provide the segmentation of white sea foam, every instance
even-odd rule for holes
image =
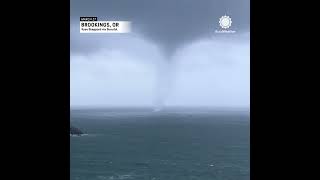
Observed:
[[[126,175],[119,175],[119,179],[132,179],[132,175],[128,175],[130,174]]]
[[[98,176],[99,179],[103,179],[114,180],[122,180],[129,179],[133,179],[132,175],[128,174],[122,174],[124,175],[109,176],[108,178],[105,176]]]
[[[78,137],[85,136],[89,136],[89,134],[82,134],[78,135],[74,134],[70,134],[70,137]]]

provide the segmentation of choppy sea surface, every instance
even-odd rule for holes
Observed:
[[[71,124],[83,130],[87,135],[79,137],[70,136],[70,170],[71,180],[250,180],[250,119],[249,112],[243,111],[217,111],[209,109],[168,109],[157,112],[147,108],[122,108],[120,109],[71,109]]]

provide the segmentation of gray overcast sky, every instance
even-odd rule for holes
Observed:
[[[141,106],[154,104],[155,95],[162,86],[170,86],[170,92],[165,94],[166,104],[171,105],[210,106],[249,106],[249,71],[250,61],[249,30],[250,21],[249,0],[117,0],[71,0],[71,105]],[[99,20],[127,20],[132,22],[133,33],[127,34],[79,34],[79,16],[97,16]],[[214,30],[219,29],[218,19],[225,14],[232,18],[232,30],[236,30],[236,34],[215,34]],[[157,83],[162,76],[169,83]],[[173,61],[168,65],[162,65],[168,60]]]
[[[213,30],[218,27],[217,19],[226,14],[231,16],[233,20],[232,28],[237,31],[249,31],[249,25],[250,16],[249,5],[249,0],[89,0],[71,0],[71,21],[78,24],[80,16],[96,16],[102,20],[127,20],[132,21],[134,31],[139,31],[147,38],[162,46],[163,50],[170,54],[178,47],[183,44],[204,36],[210,36]],[[77,50],[82,51],[87,50],[87,48],[72,44],[72,50]]]

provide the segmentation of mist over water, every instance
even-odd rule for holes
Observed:
[[[182,106],[249,107],[249,71],[250,65],[249,48],[249,39],[248,35],[242,34],[237,35],[232,38],[205,38],[194,41],[179,47],[169,55],[166,51],[156,44],[137,33],[133,33],[120,36],[105,37],[94,34],[82,35],[81,43],[88,44],[88,48],[95,47],[85,53],[75,51],[71,51],[70,73],[71,77],[71,106],[149,106],[159,108],[166,106]],[[80,33],[73,33],[73,36],[80,36]]]

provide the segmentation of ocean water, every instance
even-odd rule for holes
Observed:
[[[250,117],[248,112],[228,111],[216,111],[208,109],[169,109],[153,113],[151,109],[136,108],[121,109],[85,109],[71,110],[71,124],[83,130],[87,135],[79,137],[70,137],[70,166],[71,180],[193,180],[250,180]]]

